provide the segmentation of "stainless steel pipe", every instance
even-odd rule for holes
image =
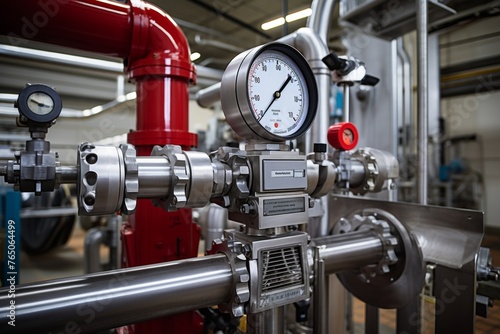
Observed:
[[[204,108],[208,108],[210,107],[221,99],[220,96],[221,83],[220,82],[200,90],[196,93],[196,97],[195,97],[198,104],[200,106]]]
[[[384,255],[383,245],[381,240],[377,233],[371,230],[363,230],[354,232],[318,238],[314,239],[319,255],[320,259],[324,261],[325,273],[327,275],[340,272],[347,270],[359,268],[369,264],[373,264],[379,262]]]
[[[76,166],[58,166],[60,167],[56,167],[56,174],[59,178],[60,183],[63,184],[72,184],[77,183],[78,179],[78,170]]]
[[[138,170],[139,191],[138,196],[140,198],[161,198],[170,196],[171,180],[171,168],[167,159],[159,156],[149,156],[147,157],[137,157],[136,159]]]
[[[90,229],[87,233],[84,242],[84,273],[93,273],[101,271],[102,269],[100,261],[100,247],[106,239],[106,229],[101,226]]]
[[[257,313],[249,313],[247,316],[247,334],[285,334],[285,317],[284,306],[281,306],[261,312]]]
[[[417,34],[417,85],[418,89],[417,94],[418,123],[418,144],[417,148],[419,160],[418,169],[418,202],[423,205],[427,205],[427,195],[428,191],[427,187],[428,177],[427,151],[428,133],[428,5],[427,0],[420,0],[416,2]]]
[[[156,265],[142,266],[31,284],[15,286],[15,298],[9,298],[9,288],[0,289],[0,333],[45,333],[49,332],[78,333],[92,332],[117,327],[150,319],[227,302],[230,298],[231,287],[233,283],[233,274],[228,258],[222,254],[200,257]],[[8,324],[12,301],[14,301],[15,327]]]

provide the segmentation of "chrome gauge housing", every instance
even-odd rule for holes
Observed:
[[[307,131],[315,117],[317,106],[318,93],[314,75],[306,60],[297,50],[290,46],[279,43],[270,43],[252,49],[241,54],[234,58],[228,66],[223,76],[221,84],[221,98],[222,108],[229,124],[236,133],[247,140],[252,139],[279,142],[299,137]]]

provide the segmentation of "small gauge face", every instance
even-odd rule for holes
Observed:
[[[342,134],[343,138],[344,144],[349,145],[350,145],[353,143],[354,139],[354,135],[351,129],[347,128],[345,129],[344,129]]]
[[[260,140],[282,142],[289,139],[295,139],[307,131],[315,117],[317,105],[317,88],[314,75],[306,60],[297,50],[290,46],[279,43],[271,43],[254,48],[235,57],[228,66],[223,76],[221,84],[221,98],[222,108],[229,124],[236,133],[247,140]]]
[[[342,122],[332,125],[328,130],[327,137],[328,141],[335,149],[342,150],[350,150],[354,149],[357,144],[359,138],[357,129],[354,124],[347,122]]]
[[[54,106],[54,101],[49,95],[44,92],[35,92],[28,96],[27,104],[30,110],[34,113],[40,115],[47,115],[53,110]]]
[[[262,53],[255,59],[248,75],[248,97],[250,102],[251,110],[258,123],[267,131],[275,135],[282,137],[290,137],[300,130],[306,119],[308,102],[309,98],[304,76],[301,71],[293,60],[285,54],[271,50]]]
[[[43,84],[28,84],[19,94],[17,101],[17,107],[21,115],[25,117],[27,121],[38,123],[49,123],[55,120],[59,116],[62,109],[62,103],[59,94],[52,88]]]

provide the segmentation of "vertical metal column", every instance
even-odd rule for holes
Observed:
[[[418,74],[417,81],[418,91],[417,98],[418,120],[418,145],[417,147],[419,160],[418,171],[418,198],[420,204],[427,204],[427,178],[428,174],[427,167],[427,148],[428,126],[428,37],[428,0],[418,0],[416,9],[417,15],[417,58]]]
[[[247,334],[265,334],[269,333],[278,334],[285,334],[284,317],[284,306],[280,306],[282,307],[278,307],[258,313],[248,314],[247,319]]]
[[[406,306],[397,310],[396,328],[397,328],[396,332],[399,333],[412,334],[416,334],[420,333],[420,323],[421,319],[420,312],[420,297],[418,294],[415,299]],[[440,333],[439,331],[435,333]],[[442,332],[444,333],[448,331]]]
[[[393,40],[390,45],[391,51],[392,82],[392,89],[394,93],[392,95],[391,107],[392,111],[391,120],[392,135],[393,139],[391,147],[391,153],[396,157],[398,157],[399,129],[398,125],[399,121],[398,117],[399,111],[398,105],[400,101],[399,94],[398,92],[402,90],[402,86],[398,81],[398,55],[397,40]],[[388,199],[391,201],[398,201],[398,190],[392,183],[388,190]]]
[[[343,86],[343,118],[342,116],[343,122],[349,122],[350,120],[350,106],[349,102],[350,96],[349,97],[350,91],[350,86],[346,83],[345,83],[341,86]]]
[[[288,14],[288,0],[282,0],[282,10],[283,18],[287,19],[286,18],[286,17]],[[288,33],[288,23],[285,19],[284,25],[283,23],[283,28],[282,33],[283,31],[283,36],[287,35]]]
[[[366,304],[365,307],[365,334],[379,334],[379,308],[368,304]]]
[[[435,321],[435,333],[453,333],[474,334],[475,312],[475,304],[476,306],[475,293],[476,281],[474,273],[469,271],[467,272],[452,269],[444,267],[438,265],[435,270],[434,291],[436,300]],[[474,263],[468,263],[465,267],[469,266],[474,271]]]
[[[417,80],[418,92],[417,96],[418,124],[418,143],[417,147],[419,160],[418,169],[418,199],[420,204],[427,204],[427,147],[428,125],[428,65],[427,58],[428,38],[427,34],[428,30],[428,0],[419,0],[416,2],[417,24],[417,56],[418,76]],[[419,333],[420,311],[419,295],[416,300],[405,307],[397,310],[397,333],[404,332],[410,334]],[[415,315],[417,320],[415,322]]]
[[[319,259],[315,263],[315,275],[313,293],[313,302],[314,320],[313,318],[314,332],[316,334],[328,334],[328,319],[327,314],[328,314],[327,285],[328,279],[326,275],[325,268],[325,263],[323,259],[321,259],[320,253],[320,249],[319,247],[315,249],[315,258]]]

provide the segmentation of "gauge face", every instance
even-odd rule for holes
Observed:
[[[251,110],[258,123],[266,130],[271,133],[281,137],[288,137],[292,136],[299,130],[304,123],[307,115],[308,97],[308,93],[304,77],[297,65],[291,58],[284,54],[273,50],[264,52],[257,57],[249,71],[248,80],[248,92]]]
[[[354,149],[357,144],[359,138],[357,129],[356,129],[355,125],[349,122],[341,122],[333,125],[328,129],[327,138],[329,143],[335,148],[339,150],[350,150]]]
[[[54,107],[54,102],[52,98],[47,94],[43,92],[35,92],[28,96],[27,104],[30,110],[34,113],[40,115],[46,115],[50,113]]]
[[[21,115],[25,117],[27,121],[38,123],[50,123],[58,117],[62,109],[62,103],[59,94],[52,88],[43,84],[29,84],[18,94],[17,107]]]
[[[354,141],[354,135],[351,129],[347,128],[345,129],[344,129],[342,134],[343,138],[343,140],[344,144],[349,145],[351,145]]]
[[[317,88],[314,75],[307,62],[297,50],[287,45],[279,43],[270,43],[250,50],[239,55],[231,61],[223,76],[221,84],[221,98],[222,108],[229,124],[237,134],[248,140],[261,140],[281,142],[290,139],[295,139],[307,131],[315,117],[317,105]]]

